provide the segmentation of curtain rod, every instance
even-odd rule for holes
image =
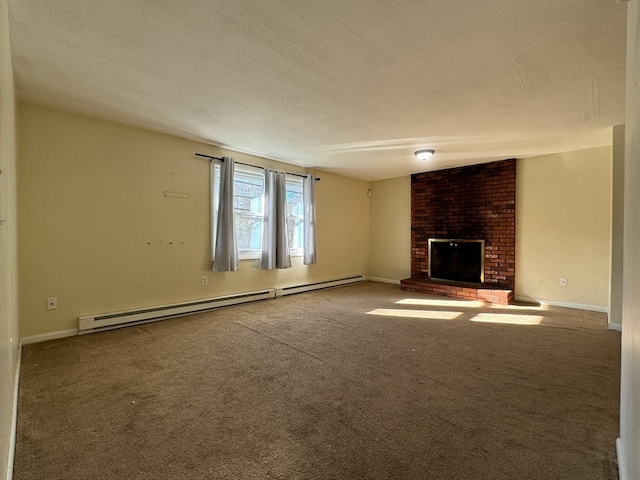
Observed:
[[[203,154],[199,153],[195,153],[196,156],[207,158],[211,160],[216,160],[224,162],[224,157],[217,157]],[[266,169],[266,167],[235,161],[236,164],[238,164],[262,169]],[[288,172],[284,172],[285,174],[303,177],[303,178],[307,176],[302,174]],[[314,177],[314,181],[320,181],[320,177]]]

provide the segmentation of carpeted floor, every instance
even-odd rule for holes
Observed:
[[[14,479],[286,479],[290,480],[341,479],[493,479],[616,480],[615,446],[619,422],[620,333],[607,330],[605,314],[552,307],[479,307],[475,303],[405,292],[392,285],[368,283],[291,296],[135,327],[23,347]]]

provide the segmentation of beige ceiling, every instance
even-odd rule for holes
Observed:
[[[320,168],[364,180],[391,178],[417,172],[507,158],[532,156],[611,144],[611,126],[624,122],[624,96],[626,1],[618,0],[9,0],[12,50],[18,97],[26,100],[131,125],[190,138],[303,166]],[[435,148],[436,155],[426,162],[412,156],[417,148]]]

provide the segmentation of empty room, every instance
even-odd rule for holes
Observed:
[[[423,0],[217,0],[0,0],[0,477],[8,479],[633,479],[640,478],[640,191],[640,87],[640,0]]]

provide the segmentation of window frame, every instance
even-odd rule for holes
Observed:
[[[212,194],[211,205],[211,219],[212,245],[214,245],[217,231],[217,223],[220,174],[220,161],[211,161],[211,190]],[[258,179],[262,182],[262,192],[261,196],[263,206],[261,210],[261,214],[242,214],[243,217],[251,217],[264,219],[264,181],[263,168],[236,164],[234,174],[234,184],[238,177]],[[261,244],[259,250],[252,249],[238,250],[239,260],[251,260],[260,259],[262,255]],[[296,175],[287,174],[286,178],[287,190],[290,184],[294,184],[303,189],[303,178]],[[303,244],[298,248],[290,248],[290,257],[303,257]],[[290,218],[299,220],[303,225],[304,219],[304,214],[292,214],[287,209],[287,222]],[[234,206],[234,218],[238,216]],[[304,198],[302,194],[300,202],[304,203]],[[304,204],[302,210],[304,213]]]
[[[290,184],[299,186],[300,190],[300,195],[301,213],[297,214],[291,213],[288,208],[286,214],[288,223],[292,219],[299,219],[300,225],[302,226],[303,230],[301,234],[301,243],[299,247],[293,248],[290,244],[290,257],[303,257],[304,239],[304,192],[303,177],[300,176],[287,174],[286,179],[287,191]]]

